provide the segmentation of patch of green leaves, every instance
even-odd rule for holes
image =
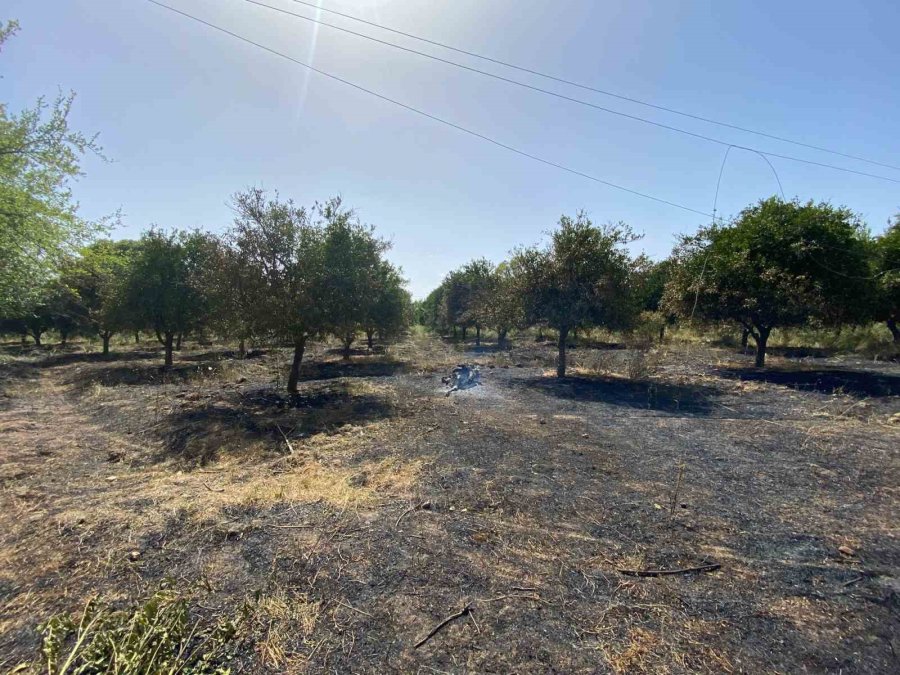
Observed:
[[[210,622],[192,618],[186,599],[173,590],[161,590],[141,604],[125,609],[115,609],[94,599],[89,601],[78,619],[66,614],[54,616],[40,627],[43,636],[42,657],[44,671],[52,675],[82,675],[95,674],[132,675],[158,673],[192,675],[210,674],[224,675],[230,672],[229,663],[242,617],[225,618]]]

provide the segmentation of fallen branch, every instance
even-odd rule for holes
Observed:
[[[268,524],[267,527],[279,529],[307,529],[315,527],[311,524]]]
[[[225,492],[225,488],[224,487],[220,488],[214,488],[209,485],[210,484],[204,483],[203,484],[205,488],[212,492],[221,493]]]
[[[720,569],[721,564],[717,563],[714,563],[705,565],[693,567],[669,570],[640,570],[618,569],[620,573],[628,576],[643,577],[653,577],[699,573],[714,571]]]
[[[447,617],[431,630],[427,635],[414,645],[414,649],[417,649],[426,643],[443,628],[453,621],[467,615],[471,612],[471,605],[467,605],[459,611]]]
[[[289,454],[294,455],[294,449],[292,445],[287,436],[278,424],[276,422],[276,427],[282,436],[286,444],[289,451]]]
[[[399,527],[400,523],[405,516],[410,513],[416,510],[430,506],[430,501],[425,501],[417,505],[409,508],[399,515],[394,527]]]

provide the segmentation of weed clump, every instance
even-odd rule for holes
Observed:
[[[210,623],[192,619],[186,599],[172,590],[161,590],[136,607],[117,610],[92,598],[86,605],[78,620],[67,614],[54,616],[41,626],[43,638],[42,655],[43,671],[54,675],[107,673],[118,675],[134,675],[146,673],[182,673],[186,675],[225,674],[230,672],[231,647],[237,634],[240,618],[229,618]]]

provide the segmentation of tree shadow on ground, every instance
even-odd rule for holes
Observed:
[[[57,354],[51,354],[34,364],[41,368],[60,367],[78,363],[113,363],[120,359],[127,361],[149,360],[156,359],[162,360],[162,351],[136,351],[120,352],[112,351],[106,355],[101,352],[76,352]]]
[[[305,381],[312,381],[333,379],[346,377],[355,378],[378,377],[388,377],[406,371],[406,366],[403,362],[387,361],[354,361],[307,362],[301,366],[301,379]]]
[[[752,368],[721,368],[714,371],[718,376],[728,379],[738,379],[743,381],[766,382],[802,391],[813,391],[827,394],[842,393],[858,397],[884,397],[900,395],[900,376],[880,373],[832,368],[802,369],[772,369],[760,370]]]
[[[200,361],[204,362],[208,361],[227,360],[251,360],[265,357],[269,352],[269,350],[261,349],[255,349],[247,351],[242,358],[238,350],[230,349],[224,349],[220,350],[212,350],[194,353],[184,353],[176,352],[179,360],[183,361],[196,362]]]
[[[202,465],[214,460],[221,451],[239,452],[259,441],[285,448],[285,438],[296,441],[319,433],[333,433],[345,426],[372,422],[392,416],[397,412],[388,398],[372,394],[354,394],[349,382],[327,384],[312,391],[291,395],[268,388],[239,392],[222,392],[216,400],[187,401],[183,408],[167,418],[164,425],[156,431],[164,441],[163,451],[153,461],[163,461],[175,458],[195,464]]]
[[[351,358],[354,357],[363,357],[370,356],[374,354],[384,353],[384,346],[380,345],[374,345],[370,351],[367,347],[352,347],[349,352]],[[339,356],[343,357],[345,351],[340,347],[326,348],[323,353],[334,356]]]
[[[152,386],[182,383],[214,375],[222,367],[221,363],[214,361],[202,363],[178,363],[173,366],[136,364],[127,362],[117,363],[113,362],[109,367],[77,371],[69,378],[68,383],[73,385],[78,389],[84,389],[93,385],[98,385],[106,387],[125,386]]]
[[[832,357],[837,354],[837,350],[828,348],[808,347],[767,347],[767,354],[787,358],[794,358],[798,359],[811,358],[819,359]],[[752,350],[749,346],[747,354],[753,354]]]
[[[463,345],[467,353],[481,354],[506,353],[511,351],[510,343],[508,342],[501,346],[495,343],[484,343],[480,345]]]
[[[677,385],[653,381],[632,381],[608,377],[568,377],[562,378],[535,376],[519,381],[527,387],[556,397],[579,401],[605,403],[610,405],[659,411],[670,413],[690,414],[704,416],[710,414],[713,409],[712,400],[719,392],[711,387]]]

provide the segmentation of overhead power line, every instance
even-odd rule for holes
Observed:
[[[588,107],[604,112],[727,147],[732,147],[768,156],[900,184],[900,178],[893,178],[839,166],[771,152],[752,147],[740,145],[702,134],[612,109],[587,101],[542,88],[443,58],[370,36],[336,25],[254,0],[244,0],[251,4],[343,32],[383,45],[449,65],[523,88]]]
[[[422,110],[315,67],[291,56],[186,12],[155,0],[146,1],[182,16],[303,67],[311,71],[414,113],[435,121],[519,155],[592,181],[627,193],[710,218],[712,214],[610,182],[586,173],[519,149],[488,136],[472,130],[438,116]]]
[[[377,23],[349,14],[317,5],[303,0],[290,1],[335,15],[405,37],[482,60],[560,83],[632,103],[699,121],[823,152],[895,170],[900,170],[900,166],[882,162],[781,136],[737,125],[646,101],[633,97],[602,89],[491,57]]]

